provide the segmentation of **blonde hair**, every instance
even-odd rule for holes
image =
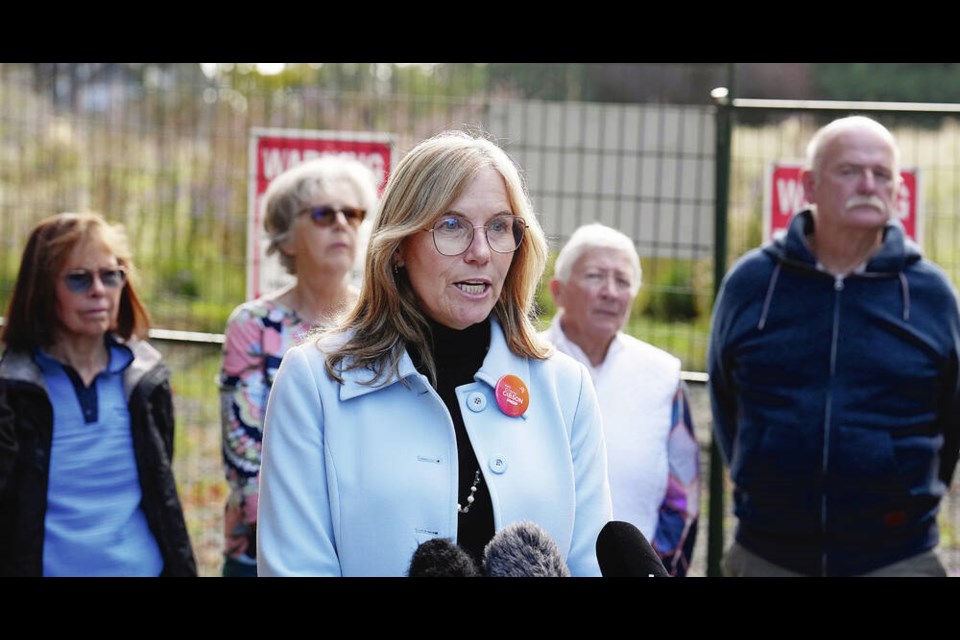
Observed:
[[[426,229],[456,201],[482,169],[492,167],[503,177],[512,212],[528,223],[524,238],[515,254],[493,312],[499,320],[511,351],[519,356],[541,359],[548,356],[552,349],[541,339],[533,322],[536,316],[535,297],[548,253],[547,239],[536,217],[519,168],[505,152],[482,132],[444,131],[419,143],[400,160],[388,180],[372,232],[366,259],[365,275],[358,303],[335,332],[353,331],[350,338],[327,355],[326,368],[333,379],[343,382],[337,371],[341,364],[345,370],[368,368],[373,374],[370,385],[396,373],[407,342],[422,345],[431,344],[428,320],[403,269],[394,272],[395,256],[405,239]],[[432,353],[425,353],[423,361],[432,383],[436,385],[436,370]]]

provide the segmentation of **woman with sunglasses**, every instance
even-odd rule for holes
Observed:
[[[399,162],[388,181],[370,239],[360,299],[340,325],[287,352],[274,381],[265,417],[258,538],[259,575],[362,576],[435,575],[442,567],[414,573],[411,562],[423,543],[446,538],[481,572],[489,569],[487,545],[512,524],[532,523],[555,545],[543,545],[572,576],[599,576],[595,541],[612,514],[600,414],[587,369],[564,354],[552,353],[533,325],[534,301],[547,254],[547,242],[528,198],[519,169],[502,149],[482,135],[451,130],[419,143]]]
[[[145,341],[149,326],[149,315],[135,292],[136,274],[124,230],[93,213],[64,213],[42,220],[29,235],[1,336],[6,350],[0,363],[0,387],[13,414],[16,456],[0,483],[0,576],[196,576],[197,568],[172,470],[174,420],[170,374],[158,351]]]
[[[309,160],[275,177],[263,195],[264,225],[269,237],[268,255],[277,254],[287,272],[296,277],[291,285],[240,305],[233,311],[226,324],[222,369],[219,376],[221,396],[222,452],[229,492],[224,517],[224,564],[221,573],[226,577],[256,577],[256,531],[263,414],[275,373],[285,352],[311,332],[329,324],[356,301],[358,292],[350,278],[363,249],[365,235],[376,206],[377,186],[373,173],[359,161],[331,155]]]

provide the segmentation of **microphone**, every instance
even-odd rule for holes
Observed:
[[[513,523],[497,532],[485,547],[483,554],[483,567],[485,575],[489,577],[570,577],[569,569],[563,559],[557,544],[543,528],[531,521],[525,520]]]
[[[480,577],[481,573],[479,567],[466,551],[448,539],[442,538],[433,538],[420,544],[413,554],[408,571],[408,577]]]
[[[623,521],[608,521],[600,531],[596,544],[596,553],[602,577],[671,577],[659,556],[638,528],[633,524]]]

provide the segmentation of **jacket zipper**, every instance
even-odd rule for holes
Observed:
[[[821,524],[822,532],[826,539],[827,509],[827,490],[826,483],[828,474],[829,447],[832,416],[833,380],[836,373],[836,365],[840,316],[840,298],[844,289],[844,275],[834,276],[834,287],[835,295],[834,299],[833,326],[831,338],[829,376],[824,421],[824,434],[822,468],[824,487],[821,497]],[[821,575],[827,576],[827,553],[824,548],[821,558]]]

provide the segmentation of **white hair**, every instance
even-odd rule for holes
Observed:
[[[893,168],[895,177],[899,177],[900,153],[898,145],[892,132],[879,122],[869,117],[860,115],[854,115],[836,119],[819,129],[812,137],[806,147],[806,169],[812,171],[815,175],[819,175],[824,152],[829,142],[841,133],[855,129],[864,129],[872,131],[877,134],[889,144],[893,154]]]
[[[642,271],[639,256],[634,243],[630,237],[618,230],[600,223],[588,223],[577,228],[559,252],[554,265],[554,278],[563,283],[568,282],[575,264],[585,252],[592,249],[611,250],[620,251],[629,257],[633,273],[633,278],[631,282],[631,295],[635,295],[640,288],[642,277]]]

